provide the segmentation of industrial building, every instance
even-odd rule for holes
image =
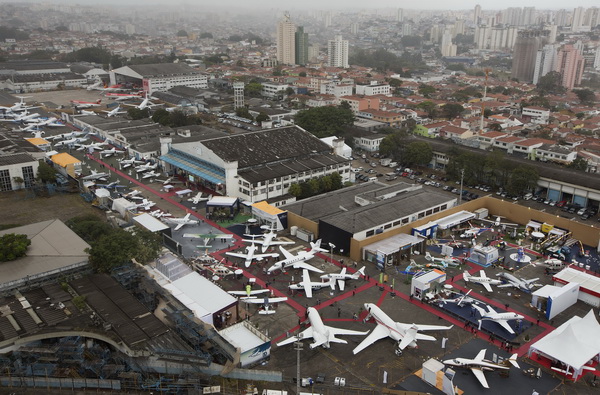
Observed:
[[[147,64],[126,66],[110,71],[110,80],[111,84],[130,83],[140,87],[150,95],[156,91],[164,92],[176,86],[181,86],[204,89],[208,88],[208,76],[184,63],[165,63],[161,64]]]
[[[198,141],[177,143],[170,137],[161,137],[161,159],[167,172],[184,176],[187,180],[210,188],[221,194],[252,202],[266,200],[277,206],[296,199],[289,192],[290,185],[307,181],[337,172],[342,178],[342,183],[350,180],[350,159],[344,158],[337,152],[333,153],[331,147],[313,135],[296,126],[285,127],[219,137],[205,138]]]
[[[9,191],[31,186],[35,179],[38,170],[39,162],[27,153],[16,153],[18,154],[0,155],[0,191]],[[17,182],[20,178],[24,182]]]

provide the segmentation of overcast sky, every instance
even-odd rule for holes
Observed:
[[[511,7],[519,7],[532,6],[538,9],[572,9],[579,6],[585,7],[600,6],[600,0],[576,0],[572,2],[561,0],[506,0],[502,1],[482,0],[477,1],[465,0],[422,0],[418,1],[396,0],[304,0],[300,1],[294,0],[198,0],[169,0],[169,4],[184,3],[197,6],[236,6],[246,8],[250,7],[255,8],[303,9],[312,8],[320,9],[393,8],[420,9],[473,9],[476,4],[480,4],[483,10],[496,10]],[[132,5],[165,3],[164,1],[154,0],[63,0],[64,2],[82,4],[122,4]]]

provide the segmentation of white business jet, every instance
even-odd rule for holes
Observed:
[[[481,317],[478,321],[481,328],[481,321],[486,320],[497,322],[501,326],[507,331],[512,334],[515,334],[514,330],[510,326],[507,321],[514,320],[519,320],[524,318],[524,316],[511,312],[497,313],[491,306],[487,305],[487,312],[482,308],[473,303],[472,307],[476,309],[479,313]]]
[[[286,339],[278,343],[277,346],[281,346],[305,339],[314,339],[314,342],[309,345],[311,349],[320,346],[324,348],[330,348],[330,343],[338,343],[347,344],[347,340],[339,339],[335,335],[366,335],[368,331],[363,332],[332,327],[324,324],[317,310],[312,307],[308,307],[307,311],[308,319],[310,323],[310,327],[301,332],[297,335]]]
[[[257,243],[262,245],[261,251],[264,252],[271,246],[278,245],[290,245],[295,243],[292,241],[288,242],[284,241],[278,241],[274,240],[277,236],[274,227],[269,227],[265,225],[261,228],[265,229],[269,229],[269,232],[262,234],[257,237],[262,237],[262,240],[256,240],[258,239],[250,240],[244,239],[244,241]],[[256,237],[253,235],[244,235],[250,237]]]
[[[463,277],[466,282],[471,282],[478,283],[484,286],[485,289],[489,292],[493,292],[491,285],[500,285],[502,282],[499,280],[487,277],[485,271],[481,269],[479,277],[473,276],[468,273],[468,271],[464,271]]]
[[[256,254],[255,251],[259,248],[253,243],[245,247],[246,254],[240,253],[231,252],[227,252],[224,254],[244,259],[245,267],[249,267],[254,259],[260,261],[267,257],[278,257],[279,255],[278,253],[274,253]]]
[[[320,248],[321,238],[314,243],[310,242],[311,248],[309,251],[301,251],[296,255],[294,255],[280,246],[280,250],[285,257],[285,259],[277,262],[267,270],[267,273],[271,273],[272,271],[285,269],[289,267],[296,269],[300,268],[322,273],[324,272],[305,262],[313,258],[317,252],[327,252],[327,250]]]
[[[434,337],[418,333],[419,331],[446,330],[452,329],[453,325],[449,326],[427,325],[410,324],[395,322],[376,305],[371,303],[365,303],[364,307],[368,312],[367,318],[373,318],[377,325],[371,332],[352,352],[356,354],[377,341],[384,338],[389,337],[398,343],[395,354],[400,356],[406,347],[416,348],[418,340],[436,341]]]

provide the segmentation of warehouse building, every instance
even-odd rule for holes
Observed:
[[[130,83],[142,87],[144,91],[150,94],[157,91],[165,92],[174,87],[181,86],[204,89],[208,89],[208,76],[184,63],[164,63],[162,64],[147,64],[126,66],[110,71],[110,81],[112,85],[124,83]]]

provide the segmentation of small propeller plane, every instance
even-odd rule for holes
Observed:
[[[184,217],[176,218],[164,218],[164,221],[168,223],[177,224],[173,231],[177,231],[186,225],[196,225],[200,222],[198,220],[190,219],[191,213],[187,213]]]
[[[195,196],[187,200],[195,204],[197,204],[202,201],[207,201],[211,199],[213,195],[209,195],[205,197],[203,197],[203,193],[202,192],[198,192]]]
[[[304,290],[307,298],[312,298],[312,293],[313,289],[319,289],[330,286],[335,282],[335,279],[331,278],[326,282],[321,281],[315,282],[310,279],[309,271],[305,268],[303,270],[302,281],[296,284],[289,285],[289,289],[296,290]]]
[[[366,335],[369,331],[360,331],[350,330],[332,327],[324,324],[321,317],[316,309],[312,307],[308,307],[307,311],[308,319],[310,323],[310,327],[301,332],[297,335],[286,339],[278,343],[277,346],[281,346],[305,339],[314,339],[314,342],[309,345],[311,349],[320,346],[324,348],[330,348],[330,343],[340,343],[345,344],[349,343],[345,340],[337,338],[336,335]]]
[[[288,297],[265,297],[263,298],[240,298],[244,303],[253,304],[262,304],[262,309],[258,313],[262,315],[267,315],[274,314],[277,312],[272,308],[272,304],[286,301]]]

